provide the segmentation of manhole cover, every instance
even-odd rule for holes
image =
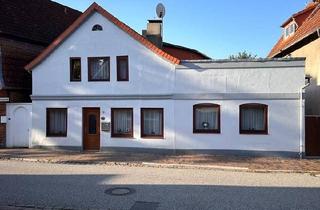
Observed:
[[[115,188],[110,188],[106,190],[105,189],[105,193],[113,196],[123,196],[131,194],[135,192],[135,190],[131,188],[123,187],[113,187]]]

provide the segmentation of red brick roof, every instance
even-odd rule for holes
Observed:
[[[24,93],[23,89],[29,91],[31,88],[31,75],[25,71],[24,66],[34,59],[41,49],[47,46],[73,22],[77,18],[82,14],[81,12],[55,2],[48,0],[0,0],[0,42],[2,66],[0,78],[0,82],[3,83],[1,89],[18,90],[22,93]]]
[[[55,2],[48,0],[0,0],[0,34],[9,35],[41,43],[46,46],[50,43],[81,15],[81,12]]]
[[[180,60],[173,56],[160,49],[141,35],[125,24],[112,15],[97,4],[97,3],[93,3],[88,9],[57,38],[38,56],[24,68],[29,71],[33,69],[37,65],[40,63],[49,55],[68,37],[90,16],[94,11],[99,13],[113,23],[122,30],[153,52],[163,58],[174,64],[179,64]]]
[[[294,20],[295,20],[298,25],[298,27],[295,33],[291,36],[285,39],[283,35],[280,38],[276,44],[272,49],[269,54],[268,57],[275,57],[283,51],[297,44],[301,41],[314,33],[316,33],[319,28],[320,30],[320,3],[316,2],[317,3],[312,3],[308,5],[305,9],[295,14],[285,22],[282,26],[283,27],[284,27],[289,23]]]
[[[194,49],[192,49],[185,47],[168,43],[164,42],[163,45],[162,49],[169,54],[181,60],[198,60],[207,59],[211,59],[211,58],[204,54]]]

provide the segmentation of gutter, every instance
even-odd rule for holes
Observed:
[[[310,80],[309,78],[307,83],[308,84],[306,84],[300,88],[299,95],[299,103],[300,111],[299,115],[300,121],[299,143],[299,156],[301,160],[303,156],[303,141],[305,138],[305,122],[304,118],[305,118],[304,112],[304,108],[303,93],[304,93],[306,88],[310,85]]]

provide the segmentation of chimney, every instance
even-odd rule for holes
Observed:
[[[161,49],[162,47],[162,42],[163,44],[162,37],[163,32],[162,34],[163,27],[162,29],[163,24],[162,19],[157,19],[153,20],[148,20],[147,29],[142,31],[142,35],[159,48]]]

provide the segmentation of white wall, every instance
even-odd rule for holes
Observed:
[[[44,146],[71,146],[82,147],[82,107],[100,107],[101,117],[104,116],[107,122],[111,122],[111,108],[133,108],[134,116],[134,138],[111,138],[111,133],[101,131],[101,138],[100,136],[101,147],[143,147],[173,149],[174,134],[172,129],[174,125],[173,101],[167,100],[161,100],[157,101],[153,100],[148,100],[144,101],[138,100],[120,100],[116,101],[111,101],[36,101],[33,102],[33,115],[32,120],[33,124],[32,141],[33,146],[41,145]],[[145,107],[150,108],[164,108],[164,139],[150,139],[140,138],[140,109]],[[46,108],[51,108],[68,108],[68,130],[67,137],[46,137]]]
[[[179,100],[175,102],[175,107],[174,111],[175,115],[176,147],[180,149],[210,149],[233,150],[248,150],[271,151],[284,151],[299,152],[299,100],[293,100],[224,100],[220,101],[214,100]],[[251,135],[239,134],[239,105],[240,105],[245,103],[260,103],[268,105],[268,135]],[[214,103],[220,105],[221,113],[221,134],[193,134],[193,118],[192,114],[193,110],[193,105],[199,103]]]
[[[174,65],[160,57],[132,38],[126,33],[110,22],[98,13],[95,13],[87,20],[68,38],[48,57],[40,64],[34,68],[32,72],[33,80],[33,95],[84,95],[119,94],[165,94],[172,92],[173,84]],[[110,76],[111,74],[110,82],[88,82],[88,70],[87,57],[94,57],[97,56],[110,56]],[[129,55],[129,82],[116,82],[116,56]],[[69,57],[81,57],[81,74],[82,82],[70,82],[69,61]],[[91,31],[93,25],[99,24],[103,27],[103,31]]]
[[[144,148],[183,149],[211,149],[234,150],[286,151],[299,152],[299,100],[247,100],[243,101],[239,100],[224,100],[220,101],[212,100],[147,100],[143,101],[139,100],[119,100],[117,101],[87,101],[84,103],[80,101],[51,101],[33,102],[33,117],[32,121],[33,127],[32,142],[33,146],[39,145],[46,146],[71,146],[82,147],[82,107],[100,107],[101,115],[106,117],[106,121],[110,122],[111,108],[121,108],[125,107],[134,108],[134,138],[130,139],[122,138],[111,138],[110,132],[101,132],[101,147],[137,147]],[[262,103],[268,105],[268,135],[247,135],[239,134],[239,105],[245,103]],[[199,103],[215,103],[221,105],[221,134],[193,134],[193,105]],[[140,108],[151,107],[164,108],[164,139],[144,139],[140,138]],[[46,137],[46,108],[68,108],[68,132],[67,137]]]
[[[304,85],[304,74],[303,70],[304,61],[289,61],[249,62],[224,62],[218,61],[216,62],[208,63],[186,62],[177,67],[175,82],[175,93],[299,93],[301,86]]]

